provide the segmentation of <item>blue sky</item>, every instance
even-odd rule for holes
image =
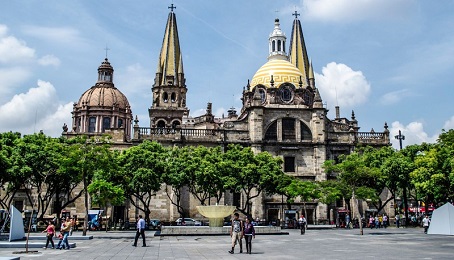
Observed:
[[[290,36],[294,10],[299,11],[308,52],[316,73],[316,84],[328,109],[330,118],[334,118],[334,107],[339,104],[342,117],[350,117],[353,109],[361,127],[360,131],[383,131],[384,122],[388,123],[393,137],[400,128],[406,137],[404,145],[435,141],[442,129],[454,128],[453,92],[454,58],[454,1],[447,0],[430,1],[402,0],[328,0],[280,1],[260,0],[204,1],[200,0],[182,1],[174,0],[188,92],[187,104],[194,116],[204,113],[207,102],[212,102],[216,115],[220,116],[233,106],[240,110],[242,89],[265,62],[268,54],[268,35],[272,31],[275,17],[280,18],[282,30]],[[71,114],[73,103],[78,101],[83,92],[96,83],[98,67],[106,55],[104,48],[109,47],[108,58],[115,70],[114,83],[128,98],[134,115],[138,115],[141,126],[149,126],[148,110],[152,101],[151,88],[156,70],[158,57],[171,1],[146,0],[81,0],[77,1],[41,0],[2,1],[0,16],[0,132],[13,130],[27,134],[43,130],[47,135],[60,136],[62,123],[71,124]],[[394,147],[398,148],[397,141],[393,140]]]

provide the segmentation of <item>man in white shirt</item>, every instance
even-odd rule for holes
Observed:
[[[142,236],[143,242],[143,246],[141,247],[146,247],[145,236],[145,232],[144,234],[145,228],[145,221],[142,217],[142,215],[139,215],[139,217],[137,221],[137,230],[134,243],[133,246],[136,247],[139,236]]]
[[[424,229],[424,233],[427,233],[429,227],[430,221],[429,217],[427,214],[423,220],[422,219]]]

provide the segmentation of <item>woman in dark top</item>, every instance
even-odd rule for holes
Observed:
[[[243,231],[246,244],[247,253],[250,254],[251,254],[252,238],[255,238],[255,230],[250,218],[246,218],[246,222],[244,223],[244,227]]]

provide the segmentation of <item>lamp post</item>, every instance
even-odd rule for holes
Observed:
[[[405,226],[408,226],[408,210],[407,193],[408,177],[406,174],[405,178],[405,182],[403,186],[403,192],[404,208],[405,222]],[[402,141],[405,140],[405,136],[403,134],[402,136],[401,130],[399,130],[398,135],[395,136],[395,139],[399,140],[399,145],[401,151],[402,149]]]

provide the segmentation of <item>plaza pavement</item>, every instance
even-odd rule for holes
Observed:
[[[73,259],[86,260],[95,259],[99,260],[110,259],[120,260],[127,259],[280,259],[382,259],[454,259],[454,236],[430,235],[425,235],[422,228],[409,228],[403,229],[390,228],[386,229],[364,229],[364,235],[360,236],[358,229],[308,230],[305,235],[300,235],[299,230],[288,230],[290,235],[266,235],[258,236],[253,240],[252,255],[240,254],[238,245],[233,256],[227,252],[230,248],[230,236],[169,236],[163,237],[153,236],[154,232],[150,231],[146,232],[147,238],[147,247],[141,247],[140,238],[138,247],[132,247],[134,232],[90,232],[89,235],[93,235],[93,240],[76,240],[77,247],[71,250],[39,249],[37,254],[28,255],[22,254],[13,254],[13,251],[19,251],[23,249],[12,249],[4,248],[0,249],[0,256],[13,256],[22,259]]]

